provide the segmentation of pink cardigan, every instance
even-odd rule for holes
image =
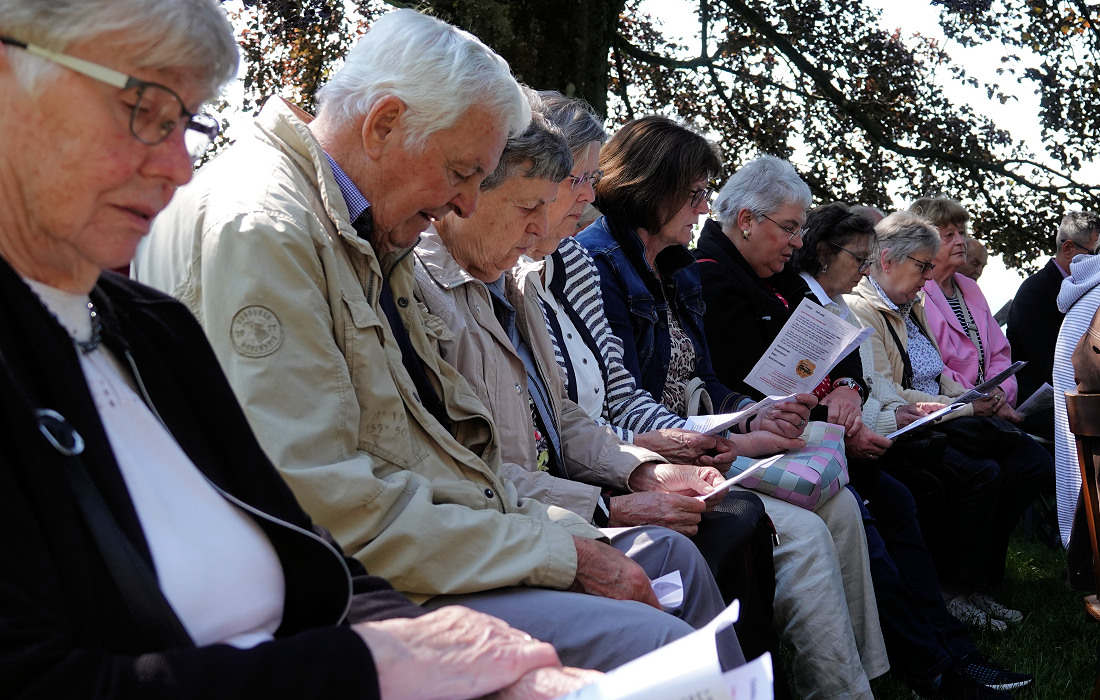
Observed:
[[[961,325],[936,281],[930,280],[923,286],[926,295],[925,306],[928,325],[939,346],[945,366],[944,374],[968,388],[975,387],[979,363],[977,349]],[[1012,364],[1010,345],[990,311],[987,301],[976,282],[956,272],[954,276],[955,284],[961,292],[976,326],[983,346],[985,358],[985,377],[992,377]],[[1010,377],[1001,386],[1010,405],[1015,406],[1017,395],[1017,382],[1015,377]]]

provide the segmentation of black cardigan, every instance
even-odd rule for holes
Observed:
[[[808,298],[817,303],[816,297],[802,278],[788,266],[764,283],[714,220],[706,220],[695,253],[702,283],[705,305],[704,326],[715,372],[722,383],[734,390],[748,395],[758,400],[765,396],[743,381],[765,352],[803,298]],[[867,391],[857,350],[844,357],[829,375],[834,380],[844,377],[853,378]],[[776,297],[776,291],[789,303],[789,309]]]
[[[312,534],[312,524],[260,448],[196,321],[179,302],[113,273],[104,273],[92,295],[104,322],[104,344],[121,359],[131,354],[156,409],[179,444],[204,474],[220,488],[279,521],[253,516],[272,542],[282,562],[286,583],[284,618],[274,641],[245,651],[222,645],[199,648],[139,648],[139,629],[103,563],[79,513],[72,491],[60,470],[62,458],[40,434],[25,397],[66,417],[87,443],[82,462],[124,532],[152,567],[149,551],[69,337],[7,263],[0,259],[0,556],[5,563],[0,578],[0,698],[102,698],[371,698],[379,696],[374,665],[368,649],[341,618],[353,621],[416,616],[422,610]]]

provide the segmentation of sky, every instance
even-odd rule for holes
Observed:
[[[999,45],[965,47],[946,39],[938,24],[939,10],[926,0],[862,0],[866,6],[880,10],[882,27],[889,32],[900,28],[903,39],[908,40],[915,34],[938,39],[946,52],[954,59],[963,63],[969,72],[977,78],[993,80],[1002,55],[1009,52]],[[1038,97],[1025,88],[1017,92],[1018,102],[1007,109],[997,101],[989,100],[984,91],[949,81],[944,73],[942,86],[948,96],[961,104],[967,104],[978,113],[989,117],[999,126],[1030,145],[1030,149],[1041,158],[1040,129],[1038,121]],[[994,313],[1013,296],[1025,275],[1014,269],[1008,269],[999,256],[990,256],[989,263],[979,283]],[[694,9],[698,3],[688,0],[646,0],[642,10],[663,21],[669,33],[685,37],[693,36],[698,24]],[[1100,184],[1100,163],[1091,163],[1078,173],[1079,180]],[[1048,237],[1052,242],[1056,231],[1039,231],[1034,235]],[[902,209],[909,203],[898,201],[893,204]],[[1045,256],[1033,262],[1040,267],[1045,261]]]

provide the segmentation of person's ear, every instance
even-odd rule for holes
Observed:
[[[885,272],[889,272],[892,265],[892,263],[889,259],[890,248],[884,248],[879,253],[879,267]]]
[[[363,149],[367,156],[373,159],[379,158],[387,144],[392,144],[395,140],[404,138],[403,117],[407,111],[407,105],[400,99],[391,95],[382,98],[376,102],[364,117],[361,132],[361,137]]]
[[[743,208],[738,211],[736,222],[736,226],[738,230],[746,239],[750,237],[747,234],[755,218],[752,212],[748,208]]]

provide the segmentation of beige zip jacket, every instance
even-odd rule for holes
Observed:
[[[257,117],[254,132],[200,170],[156,222],[135,263],[135,276],[182,299],[201,321],[260,441],[307,511],[374,574],[382,576],[419,603],[436,594],[458,594],[518,585],[566,589],[576,577],[576,553],[571,534],[598,539],[599,531],[573,513],[518,496],[515,486],[502,475],[498,439],[484,405],[461,376],[438,356],[437,343],[451,340],[449,330],[413,298],[413,260],[408,249],[378,259],[369,243],[356,235],[326,156],[307,127],[310,116],[274,97]],[[453,427],[449,433],[421,404],[378,300],[384,273],[426,372],[441,394]]]
[[[646,462],[667,462],[659,454],[621,441],[608,427],[597,423],[567,397],[536,294],[522,295],[515,279],[505,272],[506,296],[516,310],[518,331],[527,341],[549,392],[549,402],[560,436],[569,479],[558,478],[537,469],[532,418],[528,398],[526,370],[521,359],[494,315],[487,286],[462,269],[442,244],[437,232],[430,227],[415,248],[417,297],[450,328],[453,337],[440,341],[443,357],[466,377],[493,415],[501,437],[503,458],[521,495],[564,507],[586,518],[592,518],[602,487],[629,493],[628,478],[636,467]]]
[[[887,326],[887,321],[880,312],[885,312],[890,324],[901,341],[908,347],[908,337],[903,317],[884,303],[868,277],[864,277],[857,286],[853,293],[844,297],[860,325],[873,328],[875,332],[864,342],[871,347],[875,370],[894,383],[895,392],[907,403],[934,402],[949,404],[966,391],[960,384],[941,374],[939,380],[941,395],[932,395],[913,389],[902,388],[904,365],[901,352],[894,341]],[[922,328],[928,329],[923,306],[923,290],[911,310],[914,321]],[[951,414],[947,419],[973,415],[973,407],[969,405]],[[929,336],[932,343],[938,348],[934,337]],[[869,368],[865,367],[865,374],[869,374]]]

